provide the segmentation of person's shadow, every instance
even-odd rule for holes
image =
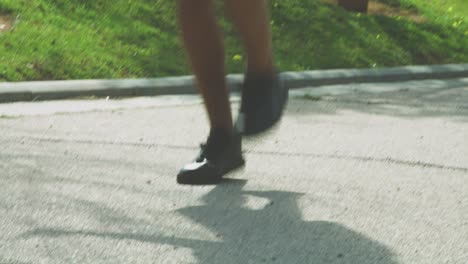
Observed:
[[[291,263],[349,263],[362,264],[366,263],[397,264],[396,255],[382,244],[336,223],[321,221],[303,222],[297,203],[297,199],[302,194],[282,191],[242,191],[245,181],[237,180],[227,180],[221,185],[215,188],[202,199],[206,205],[184,208],[177,211],[215,233],[222,241],[216,242],[174,240],[173,243],[180,246],[190,247],[200,263]],[[258,210],[247,209],[245,205],[247,196],[265,198],[269,201],[266,206]]]
[[[301,263],[338,263],[361,264],[369,263],[390,264],[397,264],[396,255],[384,245],[337,223],[321,221],[303,222],[297,200],[302,194],[282,191],[246,191],[242,189],[247,181],[239,180],[225,180],[202,198],[204,205],[183,208],[176,211],[189,218],[196,224],[208,229],[217,238],[210,241],[196,239],[133,233],[92,232],[88,231],[73,231],[53,229],[37,229],[23,234],[23,238],[34,236],[50,236],[54,237],[80,235],[93,236],[116,239],[130,239],[148,243],[167,244],[177,247],[190,248],[198,263],[221,263],[225,264],[264,263]],[[265,201],[262,206],[254,208],[249,207],[247,200],[253,197],[258,197]],[[131,225],[131,219],[125,219],[126,225]]]

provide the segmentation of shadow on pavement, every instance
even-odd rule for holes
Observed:
[[[359,112],[381,115],[394,116],[408,118],[422,118],[437,117],[448,118],[455,121],[464,122],[468,122],[468,79],[457,79],[455,80],[429,80],[413,82],[372,84],[366,84],[343,86],[336,86],[331,88],[329,94],[325,91],[318,96],[305,96],[303,97],[307,103],[302,105],[300,110],[295,112],[291,112],[291,114],[302,115],[307,115],[313,113],[330,114],[331,115],[343,110],[349,110]],[[316,108],[310,101],[329,102],[333,102],[333,106]]]
[[[153,222],[144,223],[146,232],[99,232],[83,230],[65,230],[50,228],[42,228],[33,230],[24,234],[21,238],[40,237],[91,236],[116,240],[133,240],[141,242],[157,244],[168,244],[177,247],[190,248],[198,263],[341,263],[349,263],[360,264],[369,263],[392,264],[398,263],[395,254],[384,245],[337,223],[322,221],[303,221],[296,201],[302,194],[282,191],[242,191],[246,181],[240,180],[226,180],[203,197],[204,205],[183,208],[176,211],[191,220],[191,225],[200,225],[217,235],[214,241],[175,237],[162,230],[154,230],[158,233],[164,232],[166,235],[148,234],[148,226],[155,226]],[[269,200],[263,208],[249,208],[245,205],[249,196]],[[90,208],[100,217],[108,217],[99,221],[117,221],[114,210],[97,210]],[[127,216],[123,216],[122,224],[140,227],[142,223],[138,221],[132,222]],[[127,226],[122,229],[132,230],[133,226]]]

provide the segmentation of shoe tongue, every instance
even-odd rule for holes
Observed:
[[[212,128],[205,146],[205,155],[209,158],[216,157],[229,143],[231,139],[231,137],[228,132],[227,132],[223,129],[216,128]]]

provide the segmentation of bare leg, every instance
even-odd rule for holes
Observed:
[[[272,37],[267,4],[266,0],[225,0],[227,11],[233,23],[236,27],[240,34],[247,52],[248,61],[247,68],[247,73],[251,73],[256,75],[269,76],[273,75],[274,71],[274,67],[272,45]]]
[[[203,96],[210,120],[212,131],[199,157],[195,161],[182,169],[177,176],[178,183],[185,184],[203,184],[219,181],[223,175],[244,165],[241,148],[241,135],[237,133],[223,136],[218,129],[222,129],[229,133],[233,131],[232,115],[228,98],[228,91],[226,83],[224,63],[224,45],[216,22],[212,0],[178,0],[178,7],[183,39],[194,72],[197,78],[199,88]],[[225,0],[232,19],[240,32],[248,54],[247,73],[251,73],[256,76],[261,76],[271,79],[263,93],[259,93],[260,89],[243,89],[243,105],[245,91],[254,91],[263,98],[247,95],[252,103],[244,105],[261,106],[253,108],[245,115],[249,129],[239,129],[240,132],[254,133],[263,131],[271,127],[280,117],[284,104],[286,91],[273,83],[274,73],[270,27],[265,0]]]
[[[238,119],[236,123],[236,129],[241,132],[244,136],[252,135],[256,135],[273,127],[281,118],[288,96],[288,89],[282,83],[280,76],[276,71],[274,63],[272,43],[272,36],[268,9],[267,0],[224,0],[226,4],[228,14],[241,35],[247,54],[247,64],[246,77],[243,84],[241,105]]]
[[[224,60],[224,47],[221,34],[216,23],[213,4],[211,0],[178,0],[178,15],[182,32],[182,38],[190,60],[192,68],[196,77],[199,89],[204,99],[210,122],[212,128],[221,128],[230,134],[233,125],[229,99],[228,89],[226,84]]]

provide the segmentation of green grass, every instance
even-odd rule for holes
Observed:
[[[152,0],[90,0],[0,0],[0,14],[7,14],[17,19],[13,30],[0,34],[0,81],[68,79],[157,77],[190,74],[178,37],[174,1]],[[403,8],[408,8],[425,16],[427,22],[417,23],[401,17],[391,17],[359,15],[347,12],[338,7],[315,0],[273,0],[271,4],[276,59],[281,70],[309,70],[313,69],[378,67],[417,64],[468,63],[468,0],[379,0],[385,3]],[[220,19],[226,34],[228,68],[230,72],[242,72],[243,56],[241,47],[233,29],[225,20]]]

